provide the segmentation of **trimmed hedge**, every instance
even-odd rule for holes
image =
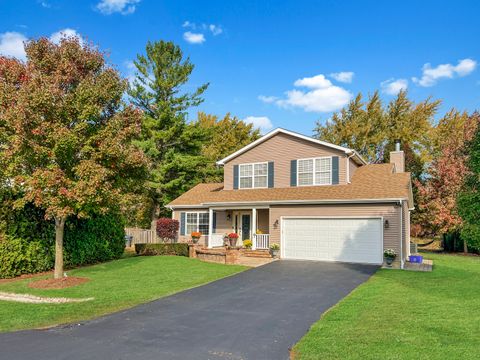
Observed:
[[[7,278],[25,274],[47,271],[53,268],[55,252],[55,233],[54,222],[45,220],[43,211],[29,203],[22,210],[15,210],[12,205],[14,197],[10,195],[0,194],[0,278]],[[125,245],[124,222],[123,217],[118,213],[113,212],[103,215],[94,215],[86,219],[80,219],[73,217],[67,219],[65,227],[64,244],[64,262],[66,267],[71,267],[102,262],[120,258],[123,254]]]
[[[46,271],[50,270],[54,264],[54,258],[51,256],[49,247],[44,244],[40,241],[27,241],[23,239],[15,238],[2,238],[0,241],[0,278],[8,278],[15,277],[20,275]]]
[[[189,253],[188,248],[188,243],[166,243],[164,244],[135,244],[135,250],[138,255],[152,256],[159,255],[171,255],[184,256],[188,257]]]
[[[97,215],[86,219],[70,218],[65,225],[64,252],[64,257],[65,265],[70,267],[82,265],[98,263],[120,258],[124,252],[125,246],[124,220],[119,214],[113,213],[104,215]]]

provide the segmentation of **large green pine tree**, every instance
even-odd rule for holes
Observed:
[[[199,170],[204,166],[206,160],[201,154],[201,148],[206,135],[204,130],[195,126],[187,121],[188,109],[197,106],[203,102],[202,95],[209,85],[204,84],[190,92],[184,91],[194,67],[189,58],[185,58],[180,47],[171,42],[159,41],[147,43],[145,55],[138,55],[134,62],[136,69],[135,79],[128,92],[132,102],[144,112],[144,118],[142,129],[142,139],[139,144],[151,161],[151,175],[148,184],[148,197],[151,203],[152,222],[160,215],[168,212],[163,206],[197,183]]]

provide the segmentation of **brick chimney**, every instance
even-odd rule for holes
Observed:
[[[405,171],[405,157],[404,153],[400,148],[400,140],[395,140],[395,151],[390,152],[390,163],[394,164],[395,166],[395,172],[400,173],[406,172]]]

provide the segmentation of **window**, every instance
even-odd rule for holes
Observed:
[[[297,182],[299,186],[318,185],[331,185],[331,176],[332,172],[331,163],[331,157],[321,157],[323,158],[305,159],[301,159],[297,161],[297,175],[298,179]]]
[[[199,231],[204,235],[208,235],[209,231],[209,213],[187,212],[186,215],[186,234],[189,235],[193,232]]]
[[[268,163],[264,163],[244,164],[239,164],[239,189],[252,188],[266,188],[268,183]]]

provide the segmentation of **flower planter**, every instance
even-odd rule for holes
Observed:
[[[192,237],[192,242],[193,244],[197,244],[199,240],[199,237]]]
[[[231,247],[235,247],[237,243],[237,238],[229,238],[229,243]]]
[[[387,266],[390,267],[392,267],[392,265],[395,259],[394,257],[385,257],[385,261]]]
[[[270,249],[270,252],[271,256],[275,258],[278,257],[279,251],[280,250],[276,250]]]

